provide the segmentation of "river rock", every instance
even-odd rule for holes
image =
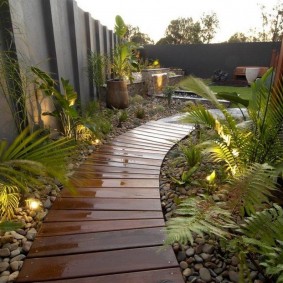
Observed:
[[[215,247],[212,245],[208,244],[204,244],[202,248],[202,252],[204,253],[211,254],[214,252]]]
[[[192,274],[192,270],[190,268],[186,268],[185,271],[184,269],[182,274],[187,277],[191,275]]]
[[[30,248],[31,248],[32,242],[30,241],[26,241],[23,245],[22,249],[23,247],[23,251],[28,252],[29,252]]]
[[[233,271],[229,271],[229,277],[230,281],[235,282],[235,283],[239,282],[239,276],[238,272]]]
[[[10,252],[9,248],[3,248],[1,249],[0,250],[0,257],[6,257],[10,256]]]
[[[9,266],[9,263],[7,262],[0,262],[0,272],[6,271]]]
[[[31,228],[27,233],[26,238],[29,240],[33,241],[37,233],[36,229],[35,228]]]
[[[9,278],[9,275],[1,275],[0,278],[0,283],[4,283],[8,282]]]
[[[13,272],[13,273],[9,275],[8,281],[9,281],[13,282],[18,276],[19,275],[19,271],[17,271]]]
[[[185,260],[186,258],[186,253],[183,251],[179,251],[177,255],[177,260],[180,262]]]
[[[189,257],[193,256],[195,252],[193,248],[190,248],[186,250],[186,255]]]
[[[187,268],[188,268],[188,263],[186,261],[182,261],[180,262],[180,266],[183,270]]]
[[[200,274],[200,278],[206,282],[210,282],[211,280],[211,275],[208,269],[206,268],[201,268],[199,272]]]

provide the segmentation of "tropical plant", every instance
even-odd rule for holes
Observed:
[[[28,117],[27,100],[29,96],[28,89],[32,81],[32,77],[30,71],[26,68],[24,68],[24,62],[20,62],[22,66],[20,70],[19,64],[14,51],[0,51],[0,74],[1,78],[0,83],[0,88],[6,100],[14,119],[17,129],[19,132],[25,128],[28,124]]]
[[[113,51],[113,59],[112,68],[114,79],[123,80],[128,80],[132,81],[132,76],[131,76],[133,69],[138,68],[138,63],[133,53],[135,46],[132,42],[126,41],[127,26],[121,16],[117,15],[115,19],[115,25],[114,30],[118,37],[118,43]]]
[[[167,98],[167,102],[169,107],[171,107],[172,98],[174,94],[175,91],[175,87],[173,86],[166,86],[163,92],[165,97]]]
[[[221,208],[221,204],[215,203],[211,196],[204,196],[202,195],[197,197],[184,200],[179,206],[175,213],[179,217],[172,218],[167,222],[166,227],[167,236],[166,243],[170,244],[175,242],[179,242],[186,245],[188,241],[193,245],[193,237],[192,232],[202,236],[205,233],[211,233],[223,238],[230,238],[231,236],[227,228],[237,227],[233,221],[231,213],[224,208]]]
[[[91,81],[94,85],[99,99],[101,96],[101,92],[100,90],[102,86],[106,83],[106,78],[110,73],[110,59],[106,55],[91,51],[88,58],[88,73]]]
[[[71,188],[70,184],[66,178],[66,158],[70,151],[74,147],[71,140],[65,139],[61,139],[54,141],[49,141],[49,135],[43,134],[43,130],[38,130],[32,133],[31,134],[29,128],[27,128],[21,132],[15,140],[9,146],[6,140],[0,141],[0,199],[1,203],[0,208],[1,217],[9,219],[13,214],[14,210],[18,205],[20,198],[26,193],[30,192],[31,189],[39,189],[40,186],[44,185],[44,179],[49,178],[55,178],[64,185]]]

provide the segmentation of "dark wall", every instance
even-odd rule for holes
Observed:
[[[237,43],[205,44],[179,45],[146,45],[142,51],[142,55],[146,58],[151,59],[158,59],[163,67],[173,67],[182,68],[186,74],[192,74],[199,77],[206,78],[211,77],[215,70],[220,69],[229,73],[229,77],[233,76],[233,71],[236,66],[270,66],[272,53],[273,49],[280,50],[280,42],[262,43],[256,42],[258,43]]]

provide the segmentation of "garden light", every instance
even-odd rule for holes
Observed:
[[[31,198],[30,198],[26,200],[26,203],[29,209],[32,210],[38,210],[42,205],[41,201],[37,199]]]

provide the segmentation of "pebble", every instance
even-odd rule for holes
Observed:
[[[180,262],[180,266],[183,270],[187,268],[188,268],[188,263],[186,261],[182,261]]]
[[[229,278],[231,281],[236,283],[239,282],[239,274],[237,272],[233,271],[229,271]]]
[[[19,254],[21,255],[18,255],[14,257],[11,259],[11,263],[14,261],[20,261],[24,259],[25,259],[26,256],[23,254]]]
[[[43,207],[47,209],[51,208],[52,204],[49,198],[47,198],[43,204]]]
[[[187,277],[191,275],[192,274],[192,270],[190,268],[186,268],[185,271],[184,269],[182,274]]]
[[[31,241],[27,241],[23,244],[23,248],[22,246],[24,252],[28,252],[30,249],[32,245],[32,242]]]
[[[9,278],[9,275],[4,275],[0,277],[0,283],[4,283],[8,282]]]
[[[0,262],[0,272],[6,271],[9,266],[9,263],[7,262]]]
[[[200,278],[206,282],[212,281],[211,280],[211,275],[208,269],[206,268],[201,268],[199,272],[200,274]]]
[[[239,264],[239,260],[237,256],[233,256],[231,259],[231,263],[233,266],[237,266]]]
[[[13,261],[12,263],[11,261],[10,268],[13,270],[11,271],[15,271],[19,270],[20,265],[20,261]]]
[[[35,236],[36,236],[37,232],[35,228],[31,228],[27,233],[26,238],[29,240],[34,240]]]
[[[12,251],[10,257],[11,255],[11,259],[12,258],[20,254],[22,249],[21,248],[17,248],[17,249]]]
[[[7,248],[3,248],[1,249],[0,250],[0,257],[6,257],[10,256],[10,250]]]
[[[202,263],[203,262],[203,258],[202,258],[198,255],[194,255],[194,257],[197,263]]]
[[[200,256],[204,261],[209,261],[210,260],[212,256],[209,254],[205,253],[201,253]]]
[[[190,248],[186,250],[186,254],[188,257],[193,256],[195,252],[193,248]]]
[[[11,231],[10,233],[15,239],[20,240],[24,239],[25,237],[24,236],[19,234],[14,231]]]
[[[186,259],[186,255],[185,251],[179,251],[177,255],[177,258],[178,262],[184,261]]]
[[[19,275],[19,271],[17,271],[13,272],[13,273],[9,275],[8,281],[12,281],[13,282],[18,276]]]
[[[202,252],[205,253],[212,254],[214,251],[215,247],[212,245],[208,244],[204,244],[202,248]]]
[[[202,267],[203,269],[203,265],[200,263],[198,263],[194,265],[194,269],[197,271],[199,271]]]

